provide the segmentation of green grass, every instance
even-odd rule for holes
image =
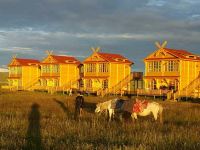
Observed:
[[[104,116],[99,116],[94,113],[95,103],[104,100],[97,97],[85,97],[86,105],[83,116],[79,121],[73,119],[73,114],[74,110],[73,103],[75,97],[68,97],[61,95],[52,95],[36,92],[16,92],[0,91],[0,149],[55,149],[59,150],[64,149],[121,149],[170,149],[200,149],[200,104],[182,103],[165,102],[159,101],[164,107],[164,111],[163,116],[164,120],[164,124],[155,123],[151,116],[142,118],[140,117],[137,122],[125,121],[124,122],[114,121],[108,123]]]

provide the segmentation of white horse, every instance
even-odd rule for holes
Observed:
[[[96,106],[95,113],[103,113],[101,112],[106,111],[106,114],[108,110],[109,116],[109,121],[111,121],[111,120],[114,116],[114,108],[112,108],[112,105],[116,103],[117,99],[113,99],[113,100],[106,101],[101,103],[98,103]]]
[[[157,119],[159,115],[160,123],[161,123],[163,122],[162,117],[163,108],[159,103],[155,102],[149,102],[147,106],[147,108],[146,108],[141,112],[139,113],[133,112],[131,116],[133,120],[134,119],[137,119],[137,115],[142,116],[146,116],[151,114],[152,113],[155,120],[157,120]]]

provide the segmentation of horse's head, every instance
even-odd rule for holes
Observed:
[[[101,105],[103,104],[99,103],[96,105],[95,113],[99,113],[103,110],[101,110]]]
[[[95,113],[99,113],[101,111],[100,108],[101,107],[96,107],[95,112]]]

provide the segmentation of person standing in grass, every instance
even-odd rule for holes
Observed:
[[[75,109],[74,118],[76,119],[80,116],[81,118],[84,104],[84,98],[81,92],[78,92],[78,95],[75,100]]]

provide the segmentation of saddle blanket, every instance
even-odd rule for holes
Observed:
[[[146,100],[142,101],[140,101],[136,102],[133,106],[133,112],[138,113],[144,112],[143,111],[146,107],[147,109],[148,101]]]
[[[111,101],[111,108],[114,109],[121,109],[124,102],[124,100],[120,99],[116,99],[118,98],[114,99]]]

